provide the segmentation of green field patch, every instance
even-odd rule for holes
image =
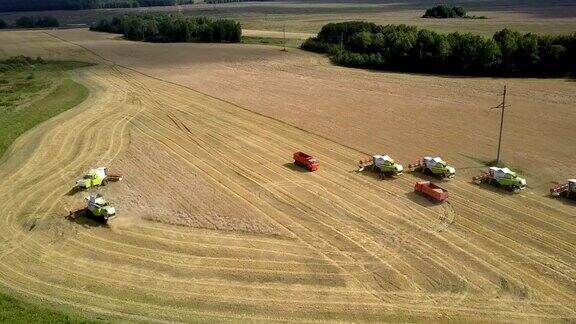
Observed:
[[[0,322],[5,323],[98,323],[95,321],[90,321],[58,311],[39,306],[33,303],[29,303],[13,297],[4,293],[0,293]]]
[[[0,157],[4,154],[10,145],[23,133],[37,125],[79,104],[87,98],[89,92],[87,88],[82,85],[71,80],[65,71],[89,65],[82,62],[44,62],[40,60],[28,61],[24,59],[18,60],[8,60],[0,62]]]

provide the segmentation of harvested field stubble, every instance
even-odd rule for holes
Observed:
[[[532,189],[515,196],[469,184],[468,176],[478,171],[463,169],[456,180],[442,184],[451,192],[450,204],[436,205],[410,192],[416,177],[409,175],[391,181],[378,181],[375,176],[353,172],[362,150],[390,150],[405,158],[425,152],[438,137],[447,140],[437,149],[461,165],[471,160],[458,156],[470,137],[490,136],[483,130],[490,120],[482,106],[490,101],[491,80],[451,79],[401,75],[354,71],[328,66],[321,57],[298,52],[279,54],[277,48],[195,44],[167,45],[128,43],[81,31],[56,31],[58,39],[41,32],[0,33],[1,55],[17,53],[94,60],[101,65],[74,72],[73,77],[92,91],[86,102],[20,137],[0,168],[0,260],[0,284],[13,290],[96,313],[138,320],[264,320],[347,320],[398,321],[437,320],[524,321],[575,320],[576,289],[574,278],[576,222],[572,216],[573,206],[543,197]],[[109,227],[81,225],[65,220],[65,209],[82,197],[65,195],[76,176],[95,164],[124,171],[126,180],[100,189],[120,211]],[[557,85],[548,109],[565,112],[562,118],[572,121],[570,85],[554,80],[510,80],[521,93],[516,100],[535,105],[534,92],[545,94],[546,82]],[[300,149],[320,158],[322,168],[313,174],[291,167],[291,154]],[[558,139],[555,148],[549,148],[550,158],[561,168],[568,169],[570,153],[553,151],[569,148],[569,144]],[[564,132],[564,120],[541,120],[538,130],[556,122],[555,132]],[[390,133],[398,137],[397,144],[388,146],[380,139]],[[552,145],[544,138],[530,147],[532,152]],[[458,110],[459,121],[443,119],[446,110]],[[427,130],[444,127],[450,130],[424,139]],[[283,122],[243,109],[233,103],[277,117]],[[468,96],[483,97],[483,101],[467,108]],[[477,118],[477,123],[467,128],[458,124]],[[539,116],[522,116],[516,113],[526,123]],[[351,134],[357,135],[355,140],[340,141]],[[185,88],[161,78],[189,85]],[[466,128],[472,134],[458,136]],[[369,118],[356,117],[363,111]],[[24,50],[21,43],[33,44]],[[338,91],[322,91],[335,86]]]

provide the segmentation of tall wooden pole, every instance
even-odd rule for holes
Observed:
[[[505,85],[504,87],[502,104],[501,105],[501,120],[499,138],[497,156],[496,161],[497,165],[500,161],[501,147],[503,130],[504,118],[505,111],[506,105],[506,100],[507,86]]]
[[[286,26],[284,23],[283,28],[283,51],[286,51]]]

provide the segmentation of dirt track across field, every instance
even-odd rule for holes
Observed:
[[[457,162],[470,161],[459,156],[470,137],[489,136],[482,129],[493,117],[481,118],[480,103],[468,107],[464,101],[457,120],[444,120],[441,115],[459,103],[446,96],[448,86],[461,98],[474,95],[488,103],[490,80],[458,79],[374,73],[330,67],[321,57],[293,51],[287,60],[276,48],[190,44],[170,45],[130,43],[80,31],[0,33],[0,56],[19,54],[91,60],[101,64],[74,72],[74,78],[91,88],[91,96],[86,102],[20,137],[0,165],[0,284],[22,294],[92,312],[138,320],[190,321],[195,320],[237,321],[242,320],[406,321],[455,319],[491,321],[576,319],[576,224],[574,204],[544,197],[541,188],[532,188],[516,195],[470,184],[468,176],[479,170],[463,170],[457,179],[443,184],[451,193],[450,203],[436,205],[410,191],[417,177],[409,174],[394,180],[379,180],[370,174],[355,172],[355,161],[368,149],[357,142],[374,142],[404,158],[431,144],[423,137],[427,129],[402,127],[422,120],[449,128],[448,134],[433,134],[432,138],[447,138],[439,150]],[[106,165],[125,174],[125,180],[100,189],[120,212],[107,228],[83,219],[66,220],[66,211],[81,202],[82,194],[66,195],[76,177],[90,166]],[[523,91],[521,103],[535,102],[534,91],[545,94],[546,84],[559,85],[548,97],[549,108],[567,113],[554,131],[564,136],[574,121],[572,85],[555,80],[510,80]],[[555,142],[541,134],[530,148],[547,151],[560,169],[568,171],[574,147],[560,138]],[[344,111],[338,99],[368,109],[372,92],[403,106],[380,106],[368,112],[369,118],[357,119],[358,110]],[[291,154],[298,149],[315,154],[322,162],[321,170],[311,174],[291,164]],[[379,115],[377,108],[395,113],[395,129],[367,136],[359,130],[374,129],[372,118],[384,123],[388,115]],[[270,81],[270,93],[260,90],[275,72],[278,78],[300,76],[303,84],[282,88]],[[551,122],[543,116],[521,117],[525,123],[539,119],[532,127],[543,128]],[[386,135],[404,139],[414,145],[383,145]],[[460,124],[471,118],[480,118],[467,135]],[[525,167],[542,179],[549,171],[540,172],[528,161]],[[300,107],[315,94],[318,98],[306,112]],[[248,110],[263,112],[263,103],[270,103],[269,117]],[[343,94],[322,91],[337,84]],[[347,143],[340,138],[358,133],[357,139]],[[280,104],[282,98],[293,98],[294,106]],[[321,102],[333,95],[334,109]],[[317,135],[309,130],[312,122],[318,122]],[[244,82],[245,96],[239,96],[239,82]],[[326,134],[331,128],[342,137]],[[320,114],[329,121],[318,123]],[[412,108],[412,100],[422,103]],[[165,80],[182,82],[186,87]]]

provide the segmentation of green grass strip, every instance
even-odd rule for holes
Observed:
[[[62,312],[53,310],[31,303],[26,302],[3,293],[0,293],[0,322],[3,323],[97,323],[92,321],[88,321],[77,317],[66,314]]]
[[[28,130],[41,123],[63,112],[76,106],[81,103],[87,98],[89,91],[86,87],[69,79],[64,79],[54,90],[45,97],[34,102],[29,106],[0,114],[0,158],[4,154],[9,147],[17,138]]]

